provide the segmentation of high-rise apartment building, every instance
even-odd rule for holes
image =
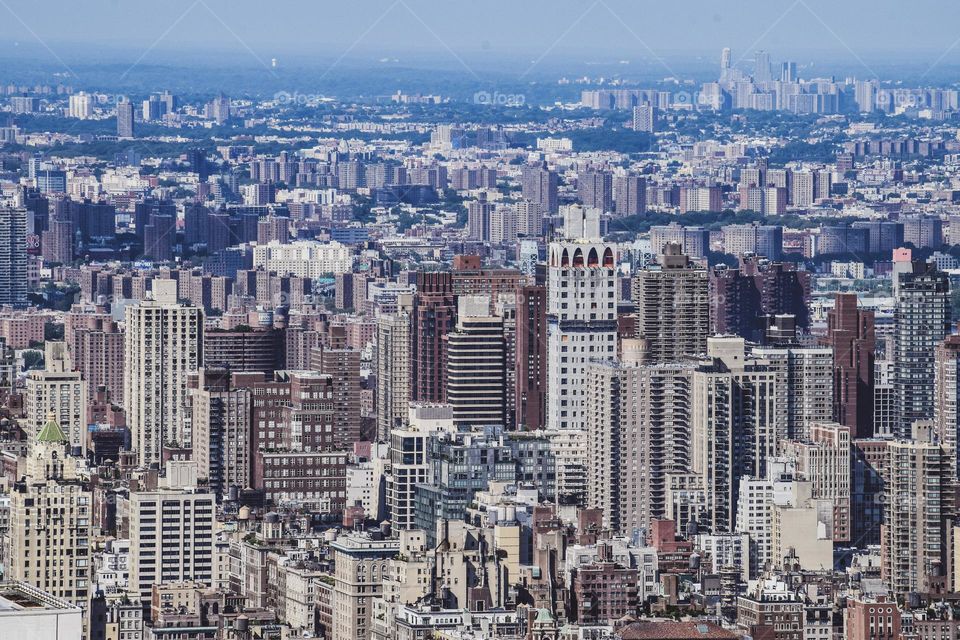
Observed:
[[[494,244],[513,244],[517,242],[519,230],[519,220],[517,208],[512,205],[501,205],[495,207],[489,219],[489,232],[487,240]]]
[[[782,258],[783,240],[783,230],[781,226],[767,225],[755,224],[729,225],[722,227],[724,247],[725,252],[739,257],[750,254],[764,257],[771,261],[778,261]]]
[[[960,335],[948,335],[935,349],[934,389],[934,432],[939,443],[959,456],[958,443],[958,434],[960,434]],[[960,456],[954,457],[954,475],[958,475]]]
[[[139,462],[146,465],[160,462],[163,444],[174,443],[189,447],[191,436],[184,427],[188,376],[198,370],[202,362],[202,311],[197,307],[179,304],[177,300],[177,286],[174,280],[156,279],[152,282],[153,297],[126,308],[125,358],[126,363],[124,395],[133,448],[137,449]]]
[[[646,341],[648,361],[656,363],[678,361],[685,357],[705,354],[709,328],[709,287],[707,270],[691,261],[689,257],[681,253],[680,245],[670,243],[665,246],[662,255],[658,256],[658,264],[635,272],[632,283],[632,299],[637,309],[637,337]]]
[[[806,439],[798,441],[792,440],[785,442],[782,447],[783,456],[794,459],[796,471],[802,478],[811,483],[812,491],[813,500],[830,500],[833,504],[832,522],[833,530],[829,534],[834,543],[843,544],[851,541],[851,435],[850,427],[830,422],[813,422],[808,426]]]
[[[25,209],[20,208],[0,207],[0,305],[21,306],[27,304],[27,258],[26,245],[27,213]]]
[[[613,190],[614,208],[617,215],[625,216],[642,215],[646,210],[646,194],[647,184],[644,177],[636,175],[629,174],[615,176],[613,180]]]
[[[70,95],[68,101],[67,118],[88,119],[93,115],[93,96],[82,91],[76,94]]]
[[[760,478],[765,477],[767,460],[777,452],[776,413],[776,374],[768,370],[765,363],[746,358],[744,339],[732,337],[708,338],[707,351],[710,360],[693,372],[692,409],[691,470],[703,478],[711,529],[715,532],[734,531],[740,478],[745,475]]]
[[[382,442],[387,441],[391,429],[398,428],[407,417],[411,396],[411,319],[412,297],[402,295],[398,300],[398,312],[380,314],[377,318],[376,362],[377,382],[377,441]]]
[[[242,488],[250,486],[251,457],[250,448],[252,394],[249,387],[238,387],[234,382],[231,374],[228,369],[201,368],[196,374],[191,376],[188,397],[188,418],[191,424],[193,460],[197,463],[199,473],[208,480],[211,491],[219,497],[225,496],[231,486]]]
[[[585,207],[599,209],[604,212],[609,212],[613,210],[613,175],[607,171],[595,170],[582,171],[578,176],[577,182],[578,198]]]
[[[798,171],[792,173],[792,177],[789,194],[789,202],[796,207],[802,207],[811,206],[815,203],[816,181],[816,176],[814,172],[810,171]]]
[[[897,433],[902,437],[908,436],[915,421],[932,419],[934,415],[934,368],[936,348],[950,331],[951,311],[949,279],[946,274],[925,263],[914,262],[907,272],[893,274],[897,279],[895,290],[894,378],[893,383],[896,396],[898,420]]]
[[[124,98],[120,103],[119,101],[116,108],[117,128],[117,134],[118,138],[125,138],[129,139],[134,137],[134,104],[128,99]]]
[[[782,315],[793,316],[797,329],[809,327],[809,311],[807,305],[810,289],[810,275],[790,264],[774,263],[754,257],[741,259],[740,268],[729,268],[724,265],[713,267],[710,273],[711,331],[717,334],[736,334],[754,342],[765,342],[770,317]]]
[[[446,379],[443,368],[444,338],[452,329],[455,321],[456,307],[451,272],[418,272],[416,279],[417,290],[414,298],[410,347],[411,363],[411,400],[423,402],[441,402],[445,401]]]
[[[617,283],[615,268],[617,246],[599,240],[599,221],[591,214],[585,214],[583,209],[575,208],[569,215],[565,227],[569,239],[551,243],[549,248],[548,277],[548,427],[552,429],[584,429],[584,418],[582,404],[584,399],[586,366],[590,358],[612,358],[616,350]],[[572,218],[587,215],[578,225]]]
[[[522,197],[527,200],[537,204],[544,215],[556,214],[559,209],[558,193],[559,187],[559,178],[556,172],[550,170],[543,165],[537,166],[529,165],[522,169],[521,179]]]
[[[711,185],[709,186],[686,186],[681,188],[679,192],[679,207],[681,213],[698,212],[718,212],[722,210],[723,206],[723,195],[720,185]]]
[[[90,325],[78,328],[74,333],[72,356],[74,367],[80,374],[86,385],[88,403],[92,401],[101,386],[106,390],[111,401],[120,406],[125,406],[123,392],[125,364],[124,353],[124,335],[119,329],[116,323],[108,318],[99,318]]]
[[[453,430],[453,413],[451,405],[439,404],[415,404],[410,406],[407,424],[401,428],[392,430],[390,434],[389,471],[386,480],[386,504],[390,513],[392,525],[399,530],[407,530],[415,528],[415,498],[417,485],[431,482],[431,462],[429,456],[429,445],[432,432],[442,429],[448,431]]]
[[[330,399],[334,409],[332,439],[329,447],[334,450],[347,451],[357,442],[362,440],[361,431],[360,380],[361,354],[359,350],[343,348],[325,348],[321,356],[321,370],[323,374],[330,377],[332,389]]]
[[[950,562],[951,547],[944,524],[955,517],[955,497],[954,452],[932,441],[931,424],[913,424],[913,440],[898,440],[887,444],[888,459],[884,470],[885,499],[881,546],[881,574],[886,587],[899,597],[911,592],[925,593],[938,592],[947,575]]]
[[[602,510],[604,526],[626,535],[649,530],[652,520],[665,517],[667,509],[667,488],[670,474],[687,473],[690,463],[690,399],[693,364],[668,364],[642,365],[628,354],[622,363],[593,361],[587,368],[586,418],[587,424],[587,505]],[[626,353],[637,353],[632,349],[625,349]]]
[[[658,111],[656,106],[649,104],[643,104],[633,108],[632,117],[632,125],[634,130],[641,132],[652,133],[656,131],[658,122]]]
[[[547,289],[541,285],[530,285],[517,288],[515,331],[515,397],[516,411],[515,424],[517,429],[536,430],[546,427],[547,375]]]
[[[777,439],[805,439],[809,437],[807,431],[811,423],[831,422],[833,413],[833,354],[829,348],[792,346],[778,347],[758,347],[750,351],[752,356],[765,362],[769,371],[775,374],[775,414]]]
[[[334,582],[330,606],[332,613],[332,640],[370,640],[373,620],[374,600],[383,593],[383,578],[388,572],[388,561],[398,555],[401,549],[400,539],[383,536],[382,532],[370,533],[342,533],[330,544],[335,566]]]

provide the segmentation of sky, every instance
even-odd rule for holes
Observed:
[[[72,63],[79,60],[155,64],[202,54],[241,64],[266,66],[277,63],[332,64],[439,61],[471,73],[489,64],[515,65],[518,74],[560,67],[571,61],[584,66],[596,63],[644,64],[661,67],[666,77],[682,61],[700,61],[706,66],[718,64],[720,48],[730,46],[736,63],[750,66],[755,49],[767,49],[774,61],[789,57],[803,64],[831,64],[865,75],[877,75],[876,66],[909,61],[921,68],[960,66],[960,3],[947,0],[913,0],[908,3],[891,0],[658,0],[319,0],[0,0],[0,58],[22,56],[35,62]]]

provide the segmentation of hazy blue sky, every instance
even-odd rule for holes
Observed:
[[[774,60],[790,55],[803,62],[817,60],[855,68],[908,57],[920,64],[947,66],[960,63],[960,3],[950,0],[914,0],[908,3],[891,0],[674,0],[653,2],[644,0],[314,0],[0,0],[0,46],[3,54],[39,56],[70,61],[81,55],[160,64],[171,52],[216,51],[257,64],[277,56],[281,61],[304,58],[376,61],[380,57],[401,59],[433,54],[455,64],[478,65],[485,59],[514,59],[519,68],[553,66],[568,58],[584,63],[618,60],[653,63],[700,55],[711,64],[723,46],[734,48],[734,59],[746,63],[753,49],[766,48]]]

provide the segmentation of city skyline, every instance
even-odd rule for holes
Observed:
[[[922,0],[912,5],[815,0],[661,3],[606,0],[461,3],[415,0],[326,3],[199,0],[147,3],[0,0],[0,636],[33,640],[701,640],[942,640],[960,635],[960,86],[960,42],[950,31],[960,7]]]

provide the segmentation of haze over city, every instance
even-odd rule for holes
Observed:
[[[960,44],[957,3],[796,0],[718,2],[364,0],[352,2],[177,0],[166,2],[0,0],[0,639],[47,640],[840,640],[942,640],[960,635]]]

